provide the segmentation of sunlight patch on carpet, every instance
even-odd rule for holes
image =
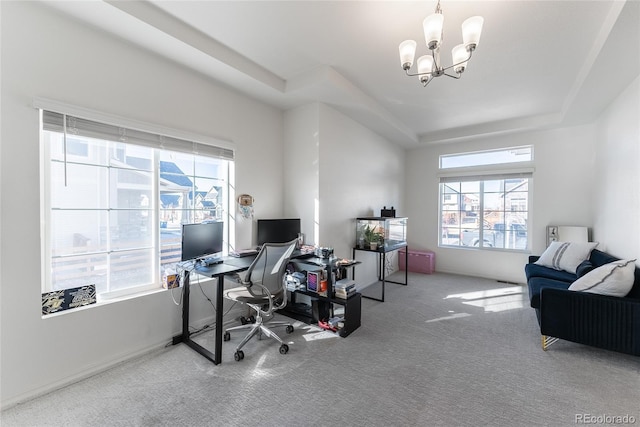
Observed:
[[[453,314],[448,316],[440,317],[435,319],[427,320],[425,323],[437,322],[445,320],[468,317],[472,315],[468,313],[455,313]]]
[[[524,291],[524,287],[520,286],[500,288],[449,295],[443,299],[451,299],[455,298],[463,300],[463,304],[483,308],[485,312],[499,312],[509,310],[524,308],[527,298]]]

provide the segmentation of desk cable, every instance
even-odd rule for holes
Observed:
[[[191,274],[195,269],[195,263],[190,261],[176,264],[176,272],[181,278],[185,274]],[[200,276],[197,274],[197,283],[200,290],[203,295],[211,305],[215,313],[217,312],[216,308],[212,300],[205,292],[200,281]],[[193,331],[188,335],[196,335],[216,325],[215,321],[211,324],[207,324],[197,329],[190,327]],[[176,306],[181,306],[183,293],[180,289],[180,297],[177,301],[173,292],[175,288],[171,288],[171,296],[173,301]],[[232,305],[223,314],[223,318],[234,308],[237,303],[235,300]]]
[[[191,260],[186,262],[181,262],[176,264],[176,273],[178,277],[182,278],[185,272],[189,274],[194,270],[195,266]],[[178,286],[178,289],[180,293],[180,297],[177,302],[174,293],[174,288],[170,289],[173,302],[176,306],[180,306],[182,303],[182,292]]]
[[[216,322],[212,322],[214,323],[204,325],[198,329],[192,328],[194,327],[189,326],[192,331],[190,331],[189,336],[194,336],[199,334],[216,325]],[[227,311],[223,313],[223,317],[225,317],[234,307],[238,303],[234,301]]]

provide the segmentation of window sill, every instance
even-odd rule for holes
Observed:
[[[96,303],[86,305],[54,313],[43,315],[41,319],[49,319],[94,308],[132,299],[151,295],[168,290],[163,288],[155,288],[133,293],[127,295],[111,296],[110,297],[98,296]]]
[[[439,248],[446,249],[462,250],[471,251],[481,251],[500,252],[504,252],[520,254],[531,254],[531,249],[513,249],[505,248],[483,247],[460,246],[448,245],[438,245]]]
[[[113,293],[105,295],[98,295],[96,303],[45,315],[42,316],[42,319],[48,319],[71,313],[75,313],[92,308],[120,302],[136,298],[143,297],[167,291],[176,292],[182,292],[182,286],[176,288],[168,289],[161,287],[154,287],[127,294],[121,294]],[[200,285],[207,284],[216,280],[217,279],[199,276],[196,280],[191,280],[191,285]]]

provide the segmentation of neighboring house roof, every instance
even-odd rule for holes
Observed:
[[[176,206],[178,206],[180,195],[168,194],[161,194],[160,197],[161,202],[163,207]]]
[[[193,187],[193,183],[176,164],[172,162],[160,161],[160,178],[181,186],[190,188]]]
[[[195,192],[195,196],[201,200],[205,200],[204,199],[207,194],[207,191],[198,191],[192,192],[194,191],[190,192],[189,193],[189,198],[192,199],[194,198],[194,194]]]

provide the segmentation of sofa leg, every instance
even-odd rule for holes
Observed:
[[[557,339],[559,338],[543,335],[542,334],[541,339],[542,349],[545,351],[554,343],[559,340]]]

